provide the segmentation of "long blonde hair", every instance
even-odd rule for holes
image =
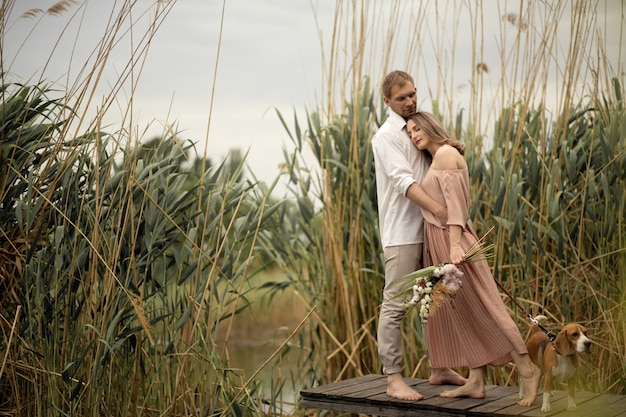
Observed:
[[[438,119],[433,114],[426,112],[420,111],[409,117],[428,137],[431,142],[449,145],[457,149],[461,155],[464,155],[464,144],[453,138],[451,136],[446,130]]]

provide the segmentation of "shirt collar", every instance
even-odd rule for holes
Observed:
[[[406,125],[406,120],[400,115],[389,109],[389,113],[388,120],[390,122],[391,126],[395,128],[399,131],[401,131]]]

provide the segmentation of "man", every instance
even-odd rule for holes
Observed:
[[[402,377],[402,359],[403,353],[401,323],[406,311],[404,304],[393,298],[404,288],[400,284],[405,275],[422,268],[423,232],[423,219],[419,205],[445,219],[447,215],[446,209],[437,203],[424,193],[418,184],[427,172],[428,164],[424,155],[411,142],[406,130],[406,119],[416,112],[416,90],[412,77],[404,71],[393,71],[383,79],[382,90],[385,104],[389,107],[389,117],[371,140],[375,163],[379,217],[379,227],[385,262],[385,283],[378,327],[378,343],[383,372],[387,377],[387,395],[404,400],[419,400],[424,397],[409,386]],[[446,368],[432,370],[429,380],[432,384],[449,383],[463,385],[466,381],[458,373]]]

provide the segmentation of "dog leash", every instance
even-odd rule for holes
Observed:
[[[522,307],[510,293],[495,279],[494,280],[497,285],[511,300],[529,319],[532,323],[538,326],[540,330],[541,330],[546,334],[552,344],[556,338],[556,335],[546,329],[526,310]]]

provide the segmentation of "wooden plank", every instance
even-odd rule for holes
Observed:
[[[420,408],[416,406],[417,402],[408,403],[405,407],[401,406],[402,403],[396,403],[392,406],[382,406],[366,403],[358,404],[354,403],[346,404],[339,404],[336,402],[326,402],[320,399],[311,405],[307,400],[302,400],[301,405],[305,408],[336,411],[370,415],[396,417],[449,417],[453,415],[447,412],[441,412],[434,410],[428,410]]]
[[[388,396],[384,392],[363,399],[364,402],[389,407],[397,407],[402,410],[414,412],[416,409],[419,415],[437,416],[454,415],[449,410],[442,409],[436,399],[440,399],[439,394],[446,386],[435,386],[430,384],[425,380],[419,384],[410,383],[410,386],[418,390],[426,398],[419,401],[406,401],[394,399]]]
[[[419,402],[420,406],[432,407],[434,409],[445,409],[456,414],[464,414],[468,410],[479,405],[487,403],[501,397],[502,393],[498,390],[496,386],[492,386],[486,387],[486,398],[482,399],[460,398],[446,398],[439,396],[443,391],[457,388],[457,386],[446,385],[434,386],[430,385],[431,389],[422,391],[426,398]]]
[[[523,407],[516,404],[519,402],[519,392],[517,389],[513,398],[516,400],[509,406],[501,409],[494,413],[494,416],[518,416],[525,415],[528,413],[532,413],[540,409],[542,404],[543,398],[543,394],[539,393],[533,405],[529,407]],[[562,391],[553,391],[553,401],[561,399],[564,394]]]
[[[310,396],[314,396],[317,394],[325,394],[332,391],[346,387],[357,386],[363,383],[367,382],[371,380],[375,380],[384,378],[384,376],[382,375],[369,374],[364,376],[343,380],[334,383],[326,384],[304,390],[301,391],[301,395]]]
[[[430,407],[427,401],[423,400],[419,401],[414,401],[400,400],[389,397],[386,393],[386,381],[379,389],[373,388],[368,390],[364,390],[349,395],[349,399],[357,401],[360,404],[365,404],[376,407],[381,407],[399,412],[403,415],[408,415],[405,413],[418,413],[415,415],[429,415],[433,416],[450,415],[448,411],[442,412],[438,407]],[[439,393],[444,389],[443,386],[433,386],[426,380],[405,378],[407,384],[418,391],[427,398],[438,397]]]
[[[500,415],[501,410],[507,410],[509,414],[505,411],[503,415],[517,415],[521,412],[515,414],[511,411],[511,407],[518,407],[523,410],[528,410],[528,408],[516,406],[520,399],[517,387],[502,387],[508,389],[508,395],[501,397],[496,400],[474,408],[468,412],[467,416]],[[537,404],[536,400],[535,404]]]
[[[351,397],[358,396],[360,392],[367,391],[373,389],[378,392],[382,391],[382,393],[386,391],[386,378],[376,378],[378,379],[365,380],[361,383],[357,385],[352,385],[341,387],[336,386],[329,390],[324,393],[325,396],[330,396],[335,397],[339,396],[346,397]]]
[[[345,391],[353,384],[341,384],[341,388],[336,389],[337,384],[330,384],[324,389],[318,389],[313,402],[309,393],[303,392],[303,406],[321,409],[331,409],[337,411],[359,412],[363,413],[367,411],[381,415],[394,415],[399,412],[404,416],[408,412],[414,412],[420,415],[461,415],[475,406],[493,401],[509,394],[513,388],[491,385],[486,387],[486,399],[458,398],[454,399],[444,398],[439,395],[442,391],[456,388],[456,386],[448,385],[430,385],[427,380],[413,379],[406,379],[407,383],[425,396],[425,400],[417,402],[392,399],[386,395],[386,381],[366,380],[367,389],[358,388],[351,392]],[[338,405],[335,400],[341,400],[342,404]],[[382,412],[386,408],[390,412]],[[342,398],[336,395],[342,393]]]
[[[443,417],[452,415],[449,412],[425,408],[421,405],[422,401],[406,401],[394,399],[386,395],[386,379],[384,379],[382,384],[368,384],[368,389],[360,389],[353,393],[348,393],[341,399],[342,403],[337,405],[336,398],[315,399],[317,401],[311,401],[303,397],[302,404],[305,408],[326,409],[336,411],[341,411],[354,413],[376,415],[396,417],[405,416]],[[415,388],[421,389],[420,393],[425,389],[436,390],[437,388],[430,385],[426,380],[408,379],[405,381],[411,386]],[[332,389],[332,394],[336,394],[337,390]]]
[[[523,414],[526,417],[540,417],[548,415],[553,416],[570,416],[579,415],[572,412],[567,411],[567,403],[568,405],[567,394],[565,391],[555,390],[557,391],[553,391],[551,402],[552,410],[548,413],[541,411],[542,401],[536,401],[535,403],[538,407]],[[580,392],[576,394],[576,399],[579,409],[586,402],[602,394],[597,394],[585,392]]]
[[[356,413],[392,416],[420,416],[431,417],[450,416],[450,411],[436,407],[430,407],[422,401],[406,401],[394,399],[386,395],[386,378],[379,380],[370,380],[365,382],[364,386],[349,392],[348,383],[338,389],[334,386],[319,390],[312,396],[308,390],[301,392],[302,404],[305,408],[327,409],[337,411],[344,411]],[[439,393],[447,388],[453,388],[453,386],[434,386],[429,384],[427,380],[407,378],[405,382],[427,397],[440,398]],[[341,404],[336,403],[341,399]],[[342,396],[336,396],[339,392]]]
[[[438,417],[448,416],[497,417],[511,416],[538,417],[550,416],[559,417],[626,417],[626,397],[612,394],[597,394],[585,392],[576,392],[578,411],[567,412],[567,396],[565,391],[554,390],[552,402],[553,411],[549,413],[541,413],[542,395],[540,394],[532,407],[521,407],[517,405],[518,400],[518,387],[503,387],[492,385],[486,386],[486,395],[484,399],[459,398],[444,398],[439,395],[444,390],[457,388],[456,386],[444,385],[439,386],[429,384],[427,380],[422,379],[406,378],[406,382],[424,396],[424,401],[405,401],[394,399],[386,395],[386,377],[382,375],[366,375],[361,377],[349,379],[304,390],[300,392],[302,407],[315,409],[393,417],[407,416]]]
[[[453,389],[458,387],[454,385],[432,385],[426,380],[415,380],[407,379],[406,382],[413,388],[420,392],[426,398],[415,403],[420,405],[420,407],[428,406],[439,407],[443,404],[454,410],[466,410],[480,404],[494,400],[508,394],[508,389],[503,387],[492,385],[486,387],[487,398],[483,399],[459,398],[444,398],[440,396],[442,391]],[[362,391],[358,393],[358,397],[366,398],[369,401],[379,402],[400,401],[388,397],[384,391],[378,392],[373,392]],[[374,394],[369,396],[366,394]]]
[[[616,416],[622,417],[626,416],[626,397],[622,397],[622,399],[617,402],[612,404],[610,408],[614,409],[621,411],[613,416],[618,417]]]
[[[511,395],[512,387],[502,387],[493,385],[486,387],[485,399],[460,398],[454,399],[447,399],[448,403],[442,402],[442,406],[459,411],[466,415],[472,410],[480,406],[486,405]]]
[[[578,408],[575,412],[579,415],[585,415],[585,417],[613,417],[618,416],[622,413],[626,413],[626,397],[613,394],[604,394],[582,404],[577,404]]]

